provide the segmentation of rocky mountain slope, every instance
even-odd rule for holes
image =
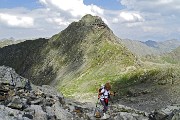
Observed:
[[[46,44],[48,40],[43,38],[41,39],[42,38],[35,40],[30,40],[22,42],[21,43],[7,46],[0,49],[0,64],[3,65],[12,66],[10,67],[15,68],[18,73],[24,76],[31,76],[30,73],[32,71],[32,67],[37,64],[40,64],[40,60],[41,62],[43,58],[44,60],[44,57],[40,52],[44,46],[45,42]]]
[[[81,117],[84,119],[89,119],[89,116],[86,115],[84,108],[76,106],[76,104],[72,102],[71,103],[71,104],[67,102],[66,101],[61,93],[56,92],[52,87],[44,85],[42,87],[31,84],[28,79],[26,79],[20,76],[11,68],[3,66],[0,66],[0,85],[1,83],[0,90],[0,117],[1,119],[12,120],[19,120],[24,119],[29,120],[33,119],[34,120],[52,120],[67,119],[65,120],[72,119],[81,119]],[[76,113],[76,110],[83,110],[83,114],[82,112]],[[91,111],[91,108],[88,108],[89,111]]]
[[[57,120],[61,119],[68,120],[72,119],[77,120],[95,120],[94,113],[94,107],[86,104],[79,103],[75,101],[65,99],[61,93],[56,92],[52,87],[45,85],[44,84],[41,88],[40,86],[36,86],[30,83],[29,80],[22,77],[15,73],[15,71],[11,68],[3,66],[0,66],[0,85],[1,83],[0,90],[0,118],[3,119],[13,120],[15,119],[19,120],[21,119],[32,120],[30,119],[37,120]],[[131,109],[132,110],[131,112],[129,107],[129,111],[120,113],[122,112],[120,111],[124,109],[122,105],[121,107],[117,107],[118,112],[114,112],[112,118],[117,119],[120,117],[129,117],[133,118],[133,116],[140,119],[142,118],[147,119],[143,112]],[[126,113],[128,116],[121,114]]]
[[[83,104],[75,101],[64,98],[62,94],[58,92],[53,88],[49,86],[45,85],[41,86],[42,87],[31,84],[29,80],[20,76],[11,68],[3,66],[0,66],[0,118],[6,120],[63,120],[95,120],[99,119],[94,117],[94,113],[95,107],[87,103]],[[171,119],[175,120],[180,118],[179,114],[180,106],[176,105],[172,106],[169,106],[165,109],[160,110],[162,111],[157,111],[153,113],[149,113],[130,108],[119,104],[112,104],[109,109],[108,114],[111,115],[107,118],[110,120],[123,120],[132,119],[143,120],[154,119],[161,120],[159,119],[167,120],[171,120]]]

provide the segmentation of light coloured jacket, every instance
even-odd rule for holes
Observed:
[[[104,100],[106,97],[107,99],[110,94],[110,91],[109,91],[104,88],[101,90],[102,95],[100,96],[100,100]]]

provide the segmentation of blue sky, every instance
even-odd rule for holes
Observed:
[[[90,14],[100,16],[105,22],[113,31],[118,37],[123,39],[128,38],[134,40],[138,40],[143,41],[150,40],[161,41],[171,39],[180,39],[180,21],[179,23],[180,15],[180,0],[1,0],[0,7],[0,39],[13,37],[16,39],[25,39],[41,37],[50,37],[66,28],[72,21],[77,21],[86,14]]]
[[[38,3],[40,2],[37,0],[1,0],[0,8],[8,8],[23,7],[30,9],[34,9],[37,8],[42,7],[42,5]],[[116,10],[118,10],[124,8],[124,6],[122,6],[118,0],[84,0],[84,4],[88,5],[92,4],[96,5],[105,9]]]
[[[38,2],[37,0],[1,0],[0,8],[9,8],[24,7],[30,9],[34,9],[40,7],[41,6]]]

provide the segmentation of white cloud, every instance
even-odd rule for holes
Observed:
[[[34,19],[30,17],[26,16],[21,16],[8,14],[4,13],[0,13],[0,22],[1,22],[9,26],[15,27],[19,27],[26,28],[33,27],[34,23]]]
[[[113,18],[112,21],[112,23],[118,23],[119,21],[119,19],[117,18]]]
[[[136,13],[126,12],[122,12],[118,15],[126,21],[131,22],[137,22],[144,21],[143,17],[140,15]]]
[[[103,14],[103,9],[102,9],[99,7],[95,5],[85,5],[83,2],[83,0],[39,0],[40,2],[41,3],[45,5],[51,9],[57,9],[65,11],[69,13],[74,17],[78,17],[78,16],[82,17],[83,15],[88,14],[96,15]]]
[[[178,0],[121,0],[120,3],[125,6],[130,10],[134,10],[144,12],[150,12],[154,13],[159,12],[159,13],[167,15],[172,14],[180,14],[180,1]]]
[[[104,11],[104,10],[99,7],[95,5],[90,5],[91,11],[95,13],[97,13],[103,15]],[[88,7],[89,7],[89,6],[88,5]]]
[[[111,24],[115,24],[121,26],[118,24],[123,24],[127,27],[133,27],[141,25],[144,21],[145,23],[145,19],[137,12],[133,11],[122,11],[124,10],[121,11],[118,13],[109,18],[108,22],[109,20]]]
[[[51,23],[54,23],[60,25],[64,25],[66,26],[71,23],[69,22],[68,22],[60,18],[47,18],[46,20]]]
[[[160,27],[146,26],[141,27],[143,28],[144,32],[164,32],[164,29]]]
[[[108,19],[111,21],[111,27],[115,32],[118,36],[126,38],[136,39],[143,40],[151,39],[158,40],[169,39],[174,38],[179,39],[180,35],[179,37],[177,30],[179,25],[180,27],[180,23],[178,22],[180,18],[180,1],[178,0],[120,0],[120,3],[126,7],[118,12],[117,14],[117,11],[111,11],[111,18]]]
[[[164,4],[168,4],[173,2],[173,0],[159,0],[159,3]]]

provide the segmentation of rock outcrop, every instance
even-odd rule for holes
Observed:
[[[30,83],[27,79],[22,77],[15,73],[15,71],[11,68],[3,66],[1,66],[0,69],[0,117],[1,119],[10,120],[27,120],[31,119],[38,120],[54,120],[58,119],[67,120],[75,118],[80,119],[76,113],[74,112],[75,108],[73,105],[69,105],[66,103],[64,98],[62,94],[57,92],[56,91],[55,89],[49,86],[44,85],[40,87],[41,86],[36,86]],[[81,113],[83,117],[84,115],[86,113]],[[71,110],[70,107],[71,106]]]
[[[159,109],[160,110],[155,110],[149,114],[149,119],[152,120],[179,120],[180,118],[180,104],[172,104],[174,105],[170,105],[165,108]]]

